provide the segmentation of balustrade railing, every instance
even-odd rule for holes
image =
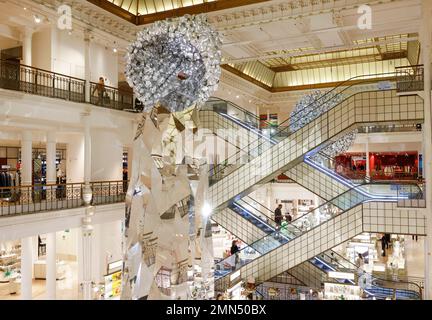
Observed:
[[[83,198],[84,183],[68,183],[64,184],[36,185],[28,186],[6,187],[0,187],[0,216],[6,216],[35,213],[39,212],[66,209],[77,208],[85,205]],[[90,186],[92,190],[92,205],[110,204],[124,201],[128,185],[128,181],[101,181],[99,182],[91,182]]]
[[[85,102],[85,80],[49,71],[4,60],[0,60],[0,88],[19,91],[37,95],[62,99],[77,102]]]
[[[90,103],[95,105],[112,109],[122,110],[129,109],[129,110],[133,109],[133,93],[131,92],[112,87],[91,82],[90,85]]]
[[[397,82],[396,86],[397,88],[397,92],[407,92],[420,91],[424,90],[424,69],[423,65],[415,65],[413,66],[409,66],[397,67],[395,68],[397,77],[396,75]]]

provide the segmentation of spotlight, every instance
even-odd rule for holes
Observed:
[[[116,53],[117,53],[118,49],[117,51],[117,48],[113,48],[113,52]]]
[[[34,18],[34,22],[38,24],[41,22],[41,18],[39,16],[35,15]]]
[[[208,203],[207,202],[205,203],[204,204],[202,208],[202,215],[204,218],[208,218],[211,214],[212,213],[212,209]]]

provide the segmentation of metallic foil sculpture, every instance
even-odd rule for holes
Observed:
[[[358,128],[347,134],[346,134],[328,146],[320,151],[328,157],[333,158],[338,155],[345,152],[351,147],[355,140],[358,132]]]
[[[221,41],[217,32],[212,29],[204,16],[194,16],[186,15],[176,19],[159,21],[139,33],[137,39],[128,49],[126,75],[129,85],[134,88],[137,96],[143,102],[145,112],[150,109],[159,101],[171,111],[179,111],[195,103],[205,103],[216,88],[220,77]]]
[[[220,73],[220,40],[203,16],[185,16],[180,18],[158,22],[140,33],[136,42],[130,45],[126,73],[129,83],[146,108],[139,123],[133,147],[132,173],[126,199],[126,207],[122,299],[188,299],[200,296],[191,288],[198,287],[211,294],[211,268],[213,261],[210,218],[207,212],[205,198],[208,185],[207,168],[203,155],[196,155],[195,150],[199,143],[194,143],[199,127],[198,109],[216,88]]]
[[[342,94],[331,92],[324,93],[318,90],[304,96],[297,102],[290,116],[290,128],[293,133],[309,123],[341,102],[343,98]]]

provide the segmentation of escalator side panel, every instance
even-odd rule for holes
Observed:
[[[209,197],[213,208],[219,207],[256,184],[289,169],[291,162],[304,156],[307,152],[320,146],[331,138],[335,139],[359,125],[378,123],[395,123],[399,122],[410,123],[422,122],[423,116],[423,101],[419,96],[398,97],[393,89],[392,91],[367,92],[356,94],[311,122],[274,146],[263,152],[257,157],[228,174],[209,188]],[[408,110],[402,113],[401,110]]]

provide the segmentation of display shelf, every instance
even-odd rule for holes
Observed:
[[[358,286],[347,285],[343,284],[329,283],[324,283],[324,299],[329,300],[361,300],[361,288]]]

